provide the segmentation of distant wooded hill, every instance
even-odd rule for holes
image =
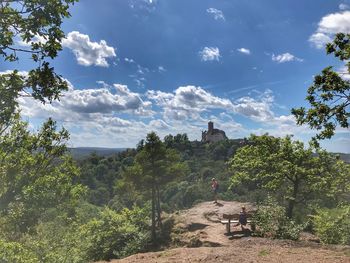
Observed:
[[[73,158],[78,159],[84,158],[92,154],[93,153],[95,153],[100,156],[107,156],[115,154],[126,150],[126,148],[112,148],[92,147],[78,147],[76,148],[69,148],[70,153],[72,154]]]
[[[87,157],[93,153],[95,153],[100,156],[106,156],[113,155],[113,154],[125,151],[128,148],[114,148],[94,147],[79,147],[75,148],[69,148],[69,149],[74,159],[79,159]],[[348,163],[350,163],[350,154],[348,153],[335,153],[333,154],[339,155],[340,159]]]
[[[337,153],[335,154],[339,155],[340,159],[344,161],[345,162],[350,163],[350,154],[344,153]]]

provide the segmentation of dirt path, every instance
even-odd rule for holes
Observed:
[[[293,263],[297,262],[306,263],[312,262],[319,263],[350,263],[350,257],[348,253],[345,249],[327,248],[319,247],[315,248],[306,246],[296,247],[292,244],[270,240],[267,242],[249,238],[249,244],[244,244],[248,241],[242,242],[233,242],[232,246],[228,247],[221,247],[211,248],[207,247],[191,248],[179,248],[153,253],[137,254],[124,259],[111,261],[113,263],[134,263],[138,262],[157,263],[164,263],[169,262],[173,263],[203,262],[213,263],[222,262],[246,262],[253,263],[257,262],[282,263]]]
[[[248,212],[253,210],[253,206],[248,203],[246,203],[219,201],[217,205],[212,202],[204,202],[199,204],[188,210],[183,210],[176,219],[175,228],[182,228],[184,233],[181,239],[185,242],[197,238],[202,245],[203,246],[209,246],[213,247],[224,246],[229,246],[232,242],[225,234],[225,226],[221,224],[222,216],[224,214],[236,214],[238,215],[243,204],[246,208]],[[231,228],[231,231],[240,230],[240,226],[235,228]]]
[[[246,206],[248,212],[255,208],[249,204],[244,204],[236,202],[231,202],[219,201],[219,204],[214,204],[210,202],[201,203],[188,210],[182,211],[175,216],[175,225],[174,230],[179,241],[178,245],[184,246],[159,252],[153,252],[136,254],[124,259],[110,261],[114,263],[122,263],[143,262],[147,263],[184,262],[246,262],[253,263],[257,262],[282,263],[306,262],[327,263],[350,263],[350,247],[344,246],[324,246],[315,242],[305,241],[300,241],[274,240],[262,238],[250,237],[244,237],[236,234],[232,236],[225,235],[225,227],[220,222],[223,213],[238,214],[242,205]],[[232,229],[234,233],[238,232],[241,228],[237,227]]]

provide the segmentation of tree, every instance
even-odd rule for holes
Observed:
[[[178,134],[174,136],[170,134],[164,137],[164,143],[167,149],[168,148],[172,148],[177,150],[180,152],[190,152],[192,149],[191,144],[186,133],[182,134]]]
[[[86,224],[80,227],[81,236],[81,240],[87,240],[87,246],[83,250],[86,255],[86,262],[102,260],[110,260],[114,258],[122,258],[138,252],[146,247],[149,241],[148,223],[149,219],[145,208],[141,209],[134,206],[132,210],[124,209],[118,213],[108,208],[104,208],[97,217],[92,219]]]
[[[38,219],[50,208],[58,207],[62,209],[74,205],[85,191],[84,187],[78,184],[73,184],[73,179],[78,176],[79,170],[70,157],[66,155],[67,149],[65,143],[68,138],[68,134],[66,130],[56,131],[56,123],[50,119],[45,123],[37,134],[30,133],[27,129],[27,124],[19,120],[19,116],[17,114],[15,119],[11,120],[11,128],[2,135],[0,135],[0,215],[8,218],[10,223],[16,227],[16,231],[24,232],[37,223]]]
[[[230,168],[233,174],[231,179],[232,187],[241,183],[255,183],[257,188],[263,188],[278,197],[282,203],[286,204],[286,214],[290,219],[293,215],[293,211],[296,204],[303,203],[312,198],[317,194],[327,195],[331,197],[339,195],[343,191],[350,192],[350,181],[347,173],[348,169],[348,165],[339,160],[325,151],[321,151],[316,155],[312,152],[311,148],[305,149],[303,143],[299,141],[292,141],[291,137],[276,138],[266,134],[262,136],[252,135],[249,140],[250,144],[239,149],[229,163]],[[343,184],[342,189],[338,186]]]
[[[163,142],[159,138],[156,133],[152,132],[146,135],[147,136],[142,149],[137,154],[135,158],[134,165],[128,168],[127,167],[126,176],[127,180],[132,181],[136,188],[144,191],[146,195],[150,196],[151,202],[151,216],[152,224],[151,228],[152,240],[154,243],[156,239],[156,228],[161,226],[161,212],[160,195],[161,187],[171,181],[175,178],[181,176],[184,172],[186,168],[184,164],[180,162],[180,157],[173,149],[166,149]]]
[[[16,99],[20,96],[31,96],[39,100],[44,103],[57,99],[62,91],[67,90],[68,86],[66,81],[54,71],[54,68],[50,66],[49,60],[55,58],[60,50],[62,49],[61,42],[64,36],[61,26],[63,19],[70,16],[68,8],[78,0],[8,0],[0,2],[0,55],[6,61],[13,62],[19,60],[21,56],[27,54],[37,66],[26,74],[21,74],[16,70],[10,73],[0,75],[0,123],[7,123],[10,119],[15,110],[17,103]],[[18,38],[29,47],[19,47],[18,42]]]
[[[350,114],[349,110],[350,106],[350,82],[343,75],[350,75],[350,34],[338,33],[333,42],[327,44],[326,48],[327,54],[333,54],[342,61],[347,61],[346,66],[344,68],[345,72],[337,73],[330,67],[325,68],[320,75],[315,75],[313,85],[309,87],[306,99],[311,106],[308,110],[303,107],[295,109],[292,109],[292,114],[296,117],[298,125],[308,124],[310,128],[318,130],[318,134],[312,139],[314,144],[318,146],[318,141],[326,138],[330,138],[333,136],[338,125],[343,128],[349,128],[349,120]]]

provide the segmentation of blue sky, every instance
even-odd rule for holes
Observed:
[[[232,0],[82,0],[71,8],[72,17],[64,22],[63,27],[67,37],[62,43],[64,48],[53,64],[58,72],[71,83],[71,89],[61,97],[61,101],[48,105],[43,105],[28,98],[20,98],[22,113],[34,129],[50,115],[70,130],[71,136],[70,146],[132,147],[149,132],[154,130],[162,137],[167,134],[188,133],[190,139],[199,139],[209,120],[213,120],[215,126],[224,130],[230,138],[240,138],[253,133],[269,133],[278,136],[290,134],[306,142],[314,133],[306,127],[297,127],[290,113],[291,108],[305,105],[306,89],[312,82],[313,76],[330,64],[340,71],[343,65],[333,58],[325,54],[324,45],[338,31],[350,33],[350,1],[322,0],[271,0],[267,1],[255,0],[246,1]],[[330,141],[326,141],[323,146],[332,151],[350,152],[350,141],[349,130],[339,129],[336,136]],[[0,72],[17,68],[25,72],[34,66],[25,58],[18,63],[0,64]]]

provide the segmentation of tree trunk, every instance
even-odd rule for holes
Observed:
[[[292,198],[289,200],[287,212],[287,216],[288,218],[292,218],[293,214],[294,207],[295,205],[298,192],[299,184],[299,179],[297,179],[292,183],[294,183],[293,187],[293,191]]]
[[[152,186],[152,214],[151,219],[152,217],[152,224],[151,231],[152,241],[154,245],[156,238],[156,228],[155,211],[155,188],[156,187]]]
[[[10,188],[1,196],[0,197],[0,211],[6,210],[10,202],[15,199],[15,195],[16,195],[15,189]]]
[[[158,227],[162,227],[161,214],[160,198],[159,188],[158,184],[156,187],[157,201],[157,221]]]

